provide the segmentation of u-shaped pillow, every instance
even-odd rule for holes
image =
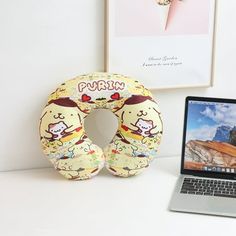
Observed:
[[[95,175],[103,168],[104,164],[111,173],[118,176],[126,177],[136,175],[148,167],[150,162],[156,155],[162,134],[162,122],[159,109],[157,104],[154,100],[151,92],[138,82],[132,79],[118,74],[97,73],[80,76],[61,84],[49,97],[40,119],[40,136],[43,151],[53,164],[56,170],[68,179],[80,180],[89,178]],[[103,149],[96,145],[87,137],[84,127],[84,120],[93,110],[99,108],[104,108],[112,111],[118,119],[118,130],[108,146]]]

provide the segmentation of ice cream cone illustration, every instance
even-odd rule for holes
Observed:
[[[159,14],[160,23],[163,30],[167,30],[166,29],[168,18],[169,12],[172,1],[173,0],[156,0],[158,8]]]

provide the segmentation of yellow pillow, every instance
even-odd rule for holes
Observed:
[[[111,173],[118,176],[127,177],[138,174],[148,167],[151,160],[156,156],[162,133],[162,122],[158,105],[154,100],[151,92],[138,82],[132,79],[118,74],[100,73],[94,73],[79,76],[60,85],[49,97],[40,119],[40,137],[43,151],[48,158],[53,164],[55,168],[66,178],[76,180],[88,179],[95,175],[103,168],[104,164]],[[118,119],[118,130],[108,146],[103,149],[92,143],[92,141],[86,135],[84,127],[84,121],[88,115],[95,109],[101,108],[110,109]]]

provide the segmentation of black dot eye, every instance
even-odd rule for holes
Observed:
[[[131,111],[128,112],[131,113]]]
[[[49,112],[52,113],[52,111]]]
[[[149,107],[148,109],[150,110],[152,108]]]
[[[70,115],[73,116],[73,114]]]

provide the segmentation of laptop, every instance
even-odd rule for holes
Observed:
[[[185,103],[185,113],[184,120],[183,139],[181,161],[181,173],[176,184],[169,206],[171,211],[207,214],[236,217],[236,100],[215,98],[193,97],[187,97]]]

